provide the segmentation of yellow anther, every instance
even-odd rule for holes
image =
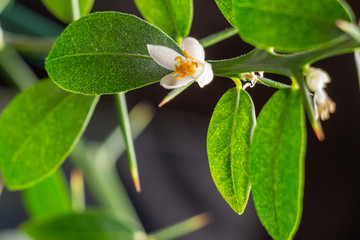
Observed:
[[[199,63],[195,61],[184,60],[183,57],[179,56],[178,55],[175,59],[176,62],[177,60],[177,64],[175,66],[175,70],[172,76],[175,76],[179,74],[181,76],[176,77],[176,79],[181,79],[187,76],[192,75],[196,73],[195,68],[197,68],[199,67]],[[194,58],[187,54],[186,50],[184,50],[185,59],[190,59],[194,60]]]
[[[196,60],[191,56],[189,55],[188,54],[186,51],[187,50],[183,50],[183,52],[185,56],[186,59]]]

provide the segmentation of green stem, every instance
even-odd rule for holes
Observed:
[[[259,77],[259,81],[258,82],[259,84],[274,88],[279,89],[285,89],[290,87],[292,87],[288,85],[283,83],[272,80],[267,78],[261,77]]]
[[[293,73],[291,69],[302,68],[307,65],[325,58],[347,53],[353,52],[355,49],[360,47],[360,43],[359,43],[353,39],[346,36],[336,44],[332,46],[298,53],[292,54],[277,54],[273,52],[259,49],[255,49],[247,54],[236,58],[224,60],[212,61],[207,61],[212,64],[214,74],[218,76],[229,77],[239,77],[241,73],[248,72],[262,71],[279,74],[289,77],[291,77]]]
[[[5,36],[5,44],[10,45],[19,52],[23,54],[45,56],[49,53],[52,47],[55,42],[56,38],[48,38],[36,37],[18,34],[10,33],[6,32],[4,38]]]
[[[17,88],[23,90],[32,85],[38,81],[38,79],[31,69],[11,46],[6,46],[0,53],[0,74],[5,75],[7,80]]]
[[[141,190],[139,178],[138,169],[135,151],[132,134],[131,131],[129,118],[126,100],[125,93],[121,92],[119,93],[114,95],[116,108],[117,110],[119,122],[120,127],[123,133],[124,140],[126,145],[127,149],[126,151],[130,169],[136,190],[138,192],[142,191]]]
[[[76,212],[83,212],[85,209],[86,204],[85,203],[85,199],[84,184],[82,170],[76,168],[72,170],[71,175],[70,181],[71,193],[72,202],[73,210]]]
[[[85,139],[81,139],[73,151],[70,157],[74,164],[82,169],[83,172],[89,187],[100,204],[111,209],[121,220],[124,216],[128,216],[138,222],[140,221],[133,206],[121,181],[118,176],[115,165],[116,159],[113,159],[113,156],[106,151],[98,151],[96,146],[91,146]]]
[[[202,39],[199,41],[202,45],[205,48],[215,44],[233,36],[237,34],[237,30],[234,28],[228,28],[224,30],[206,37]]]
[[[195,231],[209,224],[210,220],[210,219],[209,215],[205,213],[206,214],[201,214],[188,219],[182,222],[172,225],[174,226],[167,227],[161,230],[159,230],[151,234],[150,236],[157,240],[167,240],[176,239],[183,236],[187,234]]]
[[[72,17],[72,21],[74,21],[78,20],[81,16],[80,8],[79,4],[79,0],[71,0]]]

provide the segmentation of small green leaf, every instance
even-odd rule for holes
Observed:
[[[157,82],[165,75],[171,72],[157,64],[150,56],[147,49],[147,44],[160,45],[167,46],[181,53],[181,48],[172,39],[159,29],[148,23],[132,15],[125,14],[114,12],[104,12],[102,13],[94,13],[82,18],[68,26],[61,35],[56,42],[46,61],[46,68],[50,76],[55,83],[66,90],[77,93],[97,95],[117,93],[134,89]]]
[[[72,9],[72,1],[74,0],[41,0],[42,2],[45,6],[54,16],[60,20],[65,23],[71,23],[74,19],[73,20]],[[81,16],[84,16],[90,13],[94,3],[94,0],[78,0],[80,9]]]
[[[254,107],[251,98],[246,91],[241,90],[237,88],[232,88],[225,93],[218,103],[211,118],[207,136],[207,149],[211,174],[216,186],[223,197],[237,214],[242,214],[247,203],[250,191],[248,157],[249,151],[249,146],[256,120]]]
[[[280,90],[273,95],[260,112],[254,134],[251,144],[249,160],[250,164],[250,181],[252,188],[252,194],[257,214],[262,223],[273,238],[277,240],[283,240],[292,239],[296,232],[300,223],[304,183],[304,162],[306,143],[306,129],[300,91],[292,89]]]
[[[79,214],[75,213],[59,215],[51,218],[41,219],[34,219],[29,222],[25,223],[22,227],[25,232],[35,240],[77,240],[81,239],[92,240],[107,240],[122,239],[130,240],[135,239],[135,234],[134,229],[125,222],[119,222],[117,218],[114,215],[104,211],[95,210]]]
[[[145,19],[161,29],[166,33],[179,42],[188,35],[190,30],[193,16],[193,0],[135,0],[137,7]]]
[[[43,181],[28,189],[23,192],[23,197],[26,209],[30,215],[34,217],[38,217],[67,212],[71,212],[72,210],[71,202],[67,187],[66,181],[62,171],[60,169],[52,175]]]
[[[294,0],[290,2],[287,0],[238,0],[233,2],[232,13],[234,26],[238,29],[240,36],[247,42],[259,48],[266,49],[273,46],[276,51],[289,52],[293,52],[331,44],[345,34],[337,28],[335,24],[336,20],[341,19],[351,21],[351,13],[347,12],[347,8],[337,0]]]
[[[232,16],[233,0],[215,0],[216,2],[216,3],[223,14],[230,24],[234,26],[233,18]]]
[[[60,166],[85,130],[99,97],[86,96],[73,94],[64,91],[54,85],[49,79],[41,82],[21,93],[11,102],[3,112],[0,118],[0,156],[2,176],[8,188],[12,190],[18,190],[30,187],[44,179],[50,175]]]

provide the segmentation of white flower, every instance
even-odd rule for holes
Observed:
[[[317,119],[319,118],[324,121],[330,118],[330,113],[334,113],[336,108],[336,104],[329,98],[325,90],[327,84],[331,82],[329,75],[324,71],[320,69],[310,67],[306,72],[306,82],[309,89],[314,92],[313,103],[314,101],[315,118]]]
[[[205,60],[205,55],[204,48],[195,38],[187,37],[182,42],[182,47],[184,56],[181,55],[174,50],[164,46],[147,44],[148,51],[150,55],[156,63],[165,68],[174,72],[163,77],[160,82],[161,86],[167,89],[175,89],[184,86],[193,81],[197,81],[200,87],[203,87],[211,82],[214,77],[211,64],[207,63]]]

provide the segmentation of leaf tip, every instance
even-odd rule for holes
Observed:
[[[169,102],[169,100],[166,96],[158,105],[159,108],[163,106],[168,102]]]

